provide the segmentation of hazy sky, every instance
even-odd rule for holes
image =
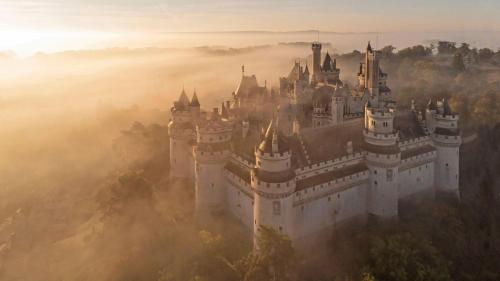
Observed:
[[[26,45],[35,38],[47,38],[42,42],[49,45],[67,44],[71,46],[79,43],[96,41],[136,34],[179,31],[206,31],[265,30],[282,31],[316,29],[343,32],[357,32],[376,31],[380,32],[401,31],[500,30],[500,0],[420,0],[384,0],[355,1],[339,0],[197,0],[34,0],[0,0],[0,36],[9,43],[0,43],[0,50],[10,46]]]

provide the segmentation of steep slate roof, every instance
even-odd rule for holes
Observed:
[[[242,78],[239,84],[235,93],[236,97],[249,97],[258,94],[262,94],[264,90],[264,87],[260,87],[254,74],[253,76],[242,76]]]
[[[394,126],[393,124],[395,130],[399,130],[399,137],[401,141],[424,136],[426,135],[419,123],[416,116],[412,111],[408,110],[398,110],[394,119]]]
[[[330,56],[328,52],[327,53],[324,60],[322,68],[323,71],[328,72],[334,71],[336,67]]]
[[[196,91],[194,91],[190,104],[190,106],[195,107],[200,107],[200,104],[197,96]]]
[[[301,76],[301,72],[300,65],[299,63],[295,63],[294,66],[290,72],[288,76],[288,79],[291,80],[296,81],[294,80],[299,80]]]
[[[188,97],[184,89],[183,89],[180,96],[178,101],[181,105],[186,107],[189,106],[190,102]]]
[[[362,118],[360,118],[349,122],[331,127],[319,128],[301,131],[301,136],[309,156],[312,163],[322,162],[347,155],[347,142],[352,141],[354,151],[359,151],[363,143],[363,137],[362,133],[364,125]]]

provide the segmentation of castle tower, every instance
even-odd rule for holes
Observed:
[[[365,56],[365,76],[366,86],[370,92],[372,96],[378,96],[378,90],[379,86],[378,82],[379,78],[379,60],[378,53],[372,49],[369,41],[368,43]]]
[[[200,113],[200,105],[196,92],[196,90],[194,90],[192,98],[190,104],[190,109],[192,120],[195,121],[199,119]]]
[[[232,127],[229,121],[222,119],[216,107],[208,120],[200,121],[196,131],[196,137],[197,145],[194,149],[195,161],[195,190],[196,210],[202,214],[208,211],[218,210],[223,207],[225,195],[225,187],[223,171],[224,167],[230,156],[231,152],[231,143]]]
[[[335,92],[332,98],[331,113],[332,124],[334,125],[342,123],[344,114],[344,98],[341,93],[340,89],[337,85]]]
[[[261,225],[269,226],[280,232],[293,237],[292,220],[293,199],[292,195],[295,189],[295,173],[291,162],[292,154],[289,146],[283,135],[279,131],[277,118],[275,118],[269,125],[261,143],[255,151],[256,161],[256,165],[251,174],[251,185],[254,192],[254,237],[258,237],[258,230]]]
[[[170,139],[170,173],[171,177],[180,178],[190,178],[191,174],[190,158],[192,160],[192,152],[190,143],[194,140],[195,134],[194,127],[190,110],[189,100],[184,90],[183,90],[179,98],[171,109],[172,118],[168,126],[168,128]]]
[[[312,43],[313,59],[313,65],[311,83],[315,83],[320,80],[321,72],[321,51],[322,47],[321,43],[317,42]]]
[[[305,84],[309,83],[310,73],[306,62],[305,70],[304,70],[302,78],[303,78],[304,83],[307,83]]]
[[[430,112],[434,128],[431,132],[431,136],[437,153],[437,158],[435,164],[435,185],[437,193],[448,194],[453,196],[460,197],[459,190],[459,149],[462,141],[458,127],[458,123],[459,115],[452,112],[446,99],[442,101],[438,102],[436,108]]]
[[[367,165],[370,172],[370,187],[368,200],[369,212],[379,217],[386,218],[391,218],[397,216],[398,212],[398,167],[400,163],[400,150],[397,143],[398,133],[394,130],[393,125],[395,114],[394,109],[383,107],[373,107],[369,102],[365,107],[365,128],[363,133],[365,145]]]

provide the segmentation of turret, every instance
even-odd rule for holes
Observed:
[[[370,213],[379,217],[386,218],[391,218],[397,216],[398,210],[398,167],[400,163],[400,150],[397,143],[398,133],[394,130],[393,125],[395,114],[394,109],[383,107],[374,107],[369,102],[365,107],[365,128],[363,133],[364,137],[364,143],[366,154],[367,165],[370,172],[370,185],[368,203]]]
[[[332,98],[331,112],[331,116],[332,124],[334,125],[339,124],[343,121],[344,113],[344,96],[342,95],[343,89],[344,88],[341,88],[337,85],[335,88],[335,90],[334,94]]]
[[[254,237],[257,237],[259,226],[264,225],[269,226],[280,232],[293,237],[292,218],[293,199],[292,195],[295,189],[295,174],[291,164],[292,154],[288,142],[278,129],[278,122],[275,117],[267,129],[261,143],[255,151],[256,163],[255,167],[251,173],[251,185],[254,192]]]
[[[195,137],[195,129],[192,120],[190,104],[185,91],[183,90],[178,100],[174,102],[174,105],[171,109],[171,120],[168,126],[168,128],[170,139],[170,173],[171,177],[182,178],[188,179],[193,177],[191,166],[192,155],[191,144]]]
[[[193,93],[192,100],[191,98],[190,106],[191,116],[193,120],[194,121],[198,119],[200,115],[200,104],[195,90]]]
[[[221,118],[217,108],[215,108],[208,120],[204,120],[200,122],[196,129],[197,146],[194,148],[195,162],[195,186],[196,208],[197,212],[203,214],[207,211],[219,210],[223,208],[225,195],[225,189],[223,169],[231,154],[231,143],[232,127],[230,122]]]
[[[458,125],[459,114],[452,112],[447,100],[443,99],[437,103],[435,109],[428,109],[433,128],[430,132],[437,153],[437,157],[435,165],[435,186],[438,194],[445,194],[459,197],[459,149],[462,141]]]

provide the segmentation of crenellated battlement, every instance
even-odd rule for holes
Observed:
[[[358,74],[358,84],[351,88],[340,80],[335,58],[327,53],[321,62],[321,44],[317,42],[312,45],[313,53],[313,76],[309,75],[309,69],[297,62],[288,76],[280,78],[279,92],[265,86],[259,86],[255,75],[245,75],[243,67],[241,81],[231,99],[209,113],[201,111],[196,94],[190,102],[183,92],[171,111],[172,119],[169,125],[171,152],[171,175],[194,179],[197,214],[210,215],[213,211],[228,210],[256,235],[260,225],[269,225],[294,240],[334,227],[354,218],[372,215],[383,218],[393,218],[398,215],[399,199],[407,199],[425,192],[446,192],[458,194],[459,178],[459,148],[462,140],[458,126],[459,115],[452,112],[446,100],[429,102],[425,115],[412,103],[411,110],[398,108],[387,84],[387,74],[382,71],[377,53],[369,44]]]

